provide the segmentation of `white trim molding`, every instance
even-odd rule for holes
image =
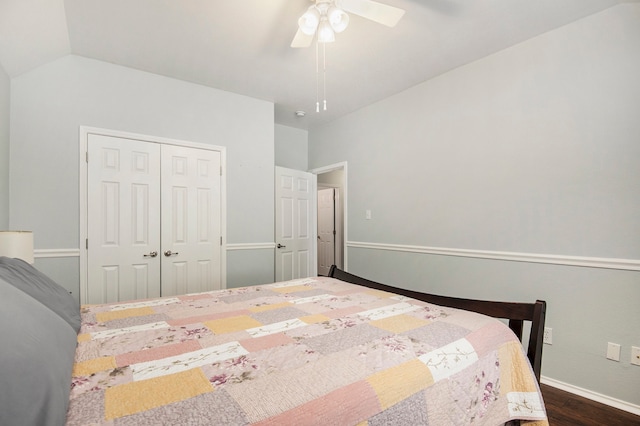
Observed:
[[[276,245],[274,242],[269,242],[265,243],[244,243],[226,244],[226,251],[249,250],[272,249],[275,249]]]
[[[80,250],[76,248],[71,249],[38,249],[34,250],[34,258],[59,258],[80,257]]]
[[[562,265],[572,266],[625,270],[640,271],[640,260],[628,259],[602,258],[528,253],[462,249],[406,245],[375,243],[348,241],[346,245],[351,248],[357,248],[403,252],[419,253],[437,255],[464,257],[499,260]]]
[[[640,406],[595,392],[569,384],[542,375],[541,379],[541,383],[597,402],[640,416]]]
[[[59,258],[80,257],[80,250],[76,248],[69,248],[67,249],[38,249],[34,250],[34,258]],[[265,243],[248,243],[226,244],[226,251],[247,250],[275,249],[275,243],[271,242]]]

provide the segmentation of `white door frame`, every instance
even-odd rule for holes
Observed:
[[[87,184],[88,174],[87,154],[88,138],[90,134],[130,139],[161,144],[166,144],[210,150],[219,151],[221,155],[221,234],[222,238],[221,251],[221,288],[226,288],[226,219],[227,214],[226,201],[226,147],[213,145],[127,132],[86,126],[79,126],[79,236],[80,260],[80,303],[85,305],[88,288],[88,255],[87,251],[88,225],[88,211],[87,207],[88,197],[88,188]]]
[[[342,242],[343,264],[343,269],[348,272],[348,256],[347,252],[348,230],[348,201],[348,165],[347,161],[345,161],[309,170],[309,172],[317,175],[342,169],[344,178],[342,191],[343,215],[343,237]],[[315,225],[317,228],[317,212],[315,212]]]

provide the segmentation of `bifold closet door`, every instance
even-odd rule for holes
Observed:
[[[88,206],[87,210],[88,286],[87,303],[104,303],[215,290],[221,288],[221,213],[221,153],[217,151],[91,134],[88,141]]]
[[[127,139],[98,135],[89,135],[88,146],[88,242],[88,286],[87,303],[105,303],[144,298],[159,297],[161,293],[160,282],[160,257],[158,252],[160,248],[160,145]]]
[[[166,296],[220,289],[221,283],[221,209],[220,205],[221,189],[221,152],[163,144],[162,149],[161,183],[162,191],[162,234],[161,238],[162,254],[162,295]]]

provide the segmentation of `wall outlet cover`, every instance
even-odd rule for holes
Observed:
[[[635,347],[634,345],[631,349],[631,364],[640,366],[640,347]]]
[[[546,327],[544,328],[543,339],[543,343],[545,344],[552,345],[553,343],[552,332],[552,328],[550,327]]]

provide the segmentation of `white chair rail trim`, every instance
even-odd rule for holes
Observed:
[[[244,243],[226,244],[226,251],[247,250],[271,249],[273,249],[276,247],[276,244],[272,242],[265,243]]]
[[[73,249],[38,249],[34,250],[34,258],[55,258],[80,257],[80,250],[75,248]]]
[[[57,258],[80,257],[80,250],[76,248],[71,249],[38,249],[34,250],[34,258]],[[248,243],[226,244],[226,251],[247,250],[275,249],[275,243],[271,242],[265,243]]]
[[[511,252],[462,249],[406,245],[375,243],[348,241],[346,245],[351,248],[382,250],[401,252],[421,253],[425,254],[451,256],[476,258],[536,263],[611,269],[640,271],[640,260],[628,259],[604,258],[572,256],[546,254]]]

